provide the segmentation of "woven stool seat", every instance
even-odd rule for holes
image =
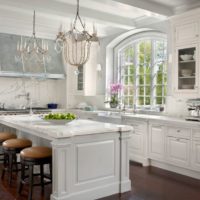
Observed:
[[[20,156],[24,159],[41,159],[45,158],[52,157],[52,149],[48,147],[40,146],[34,146],[36,147],[31,147],[23,149],[20,153]]]
[[[15,134],[7,132],[0,132],[0,143],[5,142],[3,141],[10,139],[14,139],[18,137],[15,135]]]
[[[4,149],[21,149],[32,146],[32,142],[30,140],[22,138],[19,138],[15,139],[11,139],[4,141],[2,145]]]

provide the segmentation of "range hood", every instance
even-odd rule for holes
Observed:
[[[46,65],[39,64],[33,61],[31,61],[28,63],[24,63],[24,67],[20,61],[15,60],[15,55],[17,54],[16,50],[17,46],[17,42],[19,41],[21,36],[14,35],[8,34],[0,33],[0,76],[3,77],[34,77],[38,78],[57,79],[64,79],[65,77],[65,73],[63,61],[62,56],[62,54],[57,54],[55,50],[54,49],[55,42],[52,40],[48,40],[49,49],[49,53],[51,57],[51,61],[47,63],[44,64]]]

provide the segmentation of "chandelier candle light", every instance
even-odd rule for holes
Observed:
[[[50,56],[48,54],[48,43],[42,39],[40,40],[36,38],[35,25],[35,12],[34,10],[33,21],[33,33],[30,39],[24,39],[24,41],[21,35],[21,41],[18,41],[17,46],[17,53],[18,53],[16,57],[17,59],[18,60],[23,61],[21,62],[28,60],[35,58],[36,58],[38,62],[45,63],[45,57],[47,62],[51,61],[50,60]]]
[[[86,26],[83,22],[79,14],[79,0],[77,0],[77,10],[76,15],[74,21],[71,25],[71,27],[69,31],[65,32],[62,31],[62,25],[57,36],[56,40],[56,44],[55,48],[58,53],[62,52],[66,62],[73,66],[77,66],[77,67],[85,64],[88,60],[90,55],[90,51],[91,43],[94,42],[99,42],[99,40],[97,36],[97,31],[94,25],[93,26],[93,33],[91,34],[87,31],[86,30]],[[79,22],[81,27],[81,31],[77,26]]]

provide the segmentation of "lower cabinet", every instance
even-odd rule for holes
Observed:
[[[149,158],[157,160],[164,160],[165,152],[165,127],[160,125],[154,124],[150,124],[149,129]]]
[[[195,171],[196,170],[200,171],[200,140],[198,141],[193,141],[192,144],[192,155],[191,153],[192,159],[192,167]]]
[[[129,152],[130,160],[138,162],[144,164],[142,165],[146,165],[147,161],[147,122],[143,122],[138,120],[130,119],[132,120],[123,120],[123,122],[121,123],[132,126],[134,131],[129,141]]]
[[[172,137],[168,136],[166,138],[166,157],[167,161],[174,165],[180,166],[183,167],[188,167],[190,163],[190,140],[188,139],[184,139],[176,137]]]

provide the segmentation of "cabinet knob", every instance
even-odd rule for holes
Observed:
[[[177,130],[178,134],[180,131],[181,130]]]
[[[180,141],[180,138],[176,138],[176,141]]]
[[[196,37],[199,37],[198,33],[197,35],[196,33]]]

